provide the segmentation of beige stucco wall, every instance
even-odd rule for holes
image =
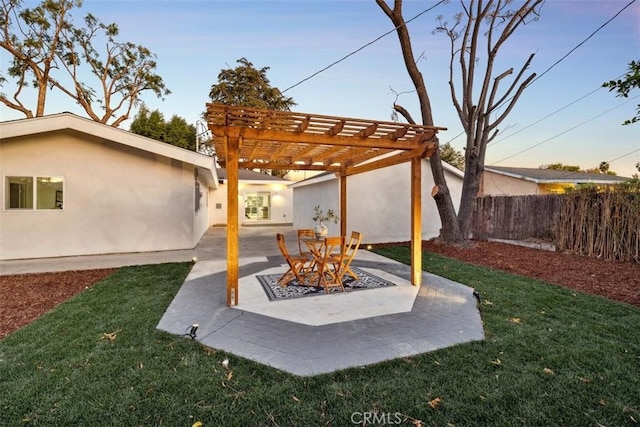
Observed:
[[[287,182],[261,183],[239,182],[238,207],[238,220],[240,225],[262,225],[291,223],[293,214],[293,190],[287,187]],[[269,219],[253,220],[247,220],[244,215],[245,209],[245,194],[253,192],[267,192],[271,194],[271,211]],[[227,223],[227,190],[228,186],[226,182],[218,184],[218,189],[211,191],[211,225],[221,225]]]
[[[410,240],[411,224],[410,163],[398,165],[348,177],[347,186],[347,235],[352,231],[360,231],[363,235],[363,242],[374,243]],[[305,228],[316,225],[311,219],[313,215],[313,207],[317,205],[339,211],[339,182],[337,178],[321,183],[294,188],[294,228]],[[434,184],[429,164],[425,159],[422,164],[422,239],[428,239],[439,235],[441,224],[435,202],[430,194]],[[456,209],[458,209],[462,186],[462,178],[446,170],[447,181]],[[329,234],[339,234],[339,225],[330,224]]]
[[[536,183],[522,179],[515,178],[487,171],[485,171],[483,175],[483,180],[482,195],[495,195],[493,196],[506,195],[512,196],[519,195],[530,195],[543,194]]]
[[[45,134],[0,141],[0,174],[2,178],[3,205],[0,214],[0,259],[11,259],[185,249],[194,247],[208,226],[208,208],[195,213],[194,169],[192,165],[137,149],[72,132],[56,132]],[[64,210],[5,210],[5,176],[64,176]]]

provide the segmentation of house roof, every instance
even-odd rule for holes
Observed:
[[[274,183],[275,182],[291,182],[287,180],[276,176],[274,176],[254,171],[253,170],[239,169],[238,172],[238,179],[241,181],[264,182]],[[223,180],[227,179],[227,168],[216,168],[218,179]]]
[[[563,183],[584,184],[588,183],[601,184],[618,184],[628,179],[624,177],[604,174],[585,172],[576,172],[550,169],[530,168],[508,167],[485,166],[485,171],[538,183]]]
[[[152,153],[172,159],[181,161],[195,166],[199,171],[201,176],[213,187],[217,186],[217,178],[214,158],[142,136],[69,113],[60,113],[40,117],[0,122],[0,141],[8,139],[59,131],[72,131],[77,132]]]

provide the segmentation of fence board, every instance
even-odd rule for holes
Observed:
[[[481,240],[492,238],[514,240],[539,239],[552,240],[554,221],[560,210],[564,198],[560,195],[526,195],[524,196],[486,196],[478,198],[472,221],[473,238]]]

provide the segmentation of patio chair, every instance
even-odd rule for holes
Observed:
[[[359,248],[361,241],[362,237],[361,233],[353,231],[348,245],[344,249],[344,258],[342,262],[342,266],[339,271],[340,274],[337,280],[341,281],[345,274],[349,274],[354,280],[358,280],[358,276],[351,270],[350,265],[356,254]]]
[[[309,268],[308,264],[313,260],[306,256],[302,256],[290,255],[287,249],[284,236],[283,234],[278,233],[276,237],[278,246],[282,255],[285,259],[289,268],[277,281],[282,287],[286,287],[291,280],[296,279],[300,285],[305,285],[305,280],[307,273],[308,275]]]
[[[345,238],[341,235],[336,237],[326,237],[322,250],[322,254],[318,270],[319,276],[318,285],[325,288],[327,294],[330,287],[340,287],[344,293],[345,289],[340,279],[343,275],[341,271],[343,267]]]
[[[311,238],[311,239],[315,238],[315,233],[313,229],[298,229],[297,232],[298,241],[299,255],[302,256],[312,257],[312,254],[303,242],[302,239],[307,238]]]

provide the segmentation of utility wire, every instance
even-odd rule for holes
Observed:
[[[296,87],[304,82],[309,80],[323,72],[329,69],[364,49],[369,46],[375,43],[381,39],[394,32],[399,28],[406,25],[424,14],[432,10],[447,0],[441,0],[433,6],[432,6],[424,10],[402,24],[385,33],[348,54],[309,76],[290,86],[283,90],[282,93],[284,93],[293,88]]]
[[[613,16],[594,31],[587,37],[582,41],[570,50],[563,56],[539,75],[531,81],[527,87],[531,86],[534,83],[569,56],[571,54],[584,44],[602,29],[612,21],[631,5],[638,0],[632,0],[620,10]],[[501,105],[511,100],[512,98],[505,99]],[[450,142],[462,135],[460,134],[448,142]],[[556,113],[554,111],[551,115]],[[497,109],[500,105],[496,107]],[[528,127],[532,126],[533,124],[529,126]],[[523,130],[527,128],[521,129]]]
[[[530,124],[506,136],[491,143],[490,144],[492,147],[509,138],[539,123],[582,100],[591,95],[602,89],[602,86],[599,87],[577,99],[554,111]],[[458,134],[445,143],[449,143],[453,141],[465,133],[464,129]],[[616,80],[624,76],[623,74],[614,79]]]
[[[626,104],[639,97],[640,95],[634,97],[599,114],[572,127],[551,137],[544,140],[527,148],[516,153],[489,164],[494,165],[503,161],[514,157],[530,150],[546,143],[554,139],[588,123],[595,119],[600,117],[609,112]]]
[[[624,11],[634,3],[636,2],[636,0],[632,0],[613,16],[594,31],[585,39],[573,48],[570,51],[539,75],[530,82],[529,86],[539,79],[547,73],[566,58],[572,53],[584,44],[597,33],[606,26]]]
[[[575,104],[602,89],[602,86],[599,87],[577,99],[562,107],[554,111],[530,124],[496,141],[491,144],[492,147],[509,138],[537,124],[556,114],[565,109]],[[623,74],[616,78],[616,80],[625,75]]]
[[[640,151],[640,148],[636,148],[638,149],[633,150],[630,152],[616,158],[612,160],[607,161],[609,164],[616,161],[628,156],[636,152]]]

